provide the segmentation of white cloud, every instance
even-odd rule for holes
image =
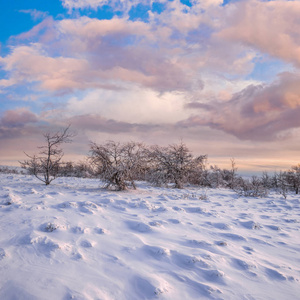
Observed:
[[[69,117],[81,114],[98,114],[108,119],[112,119],[132,123],[150,123],[154,124],[165,123],[174,123],[188,116],[188,112],[182,109],[185,102],[183,94],[165,93],[161,95],[151,90],[133,88],[130,89],[117,91],[112,91],[96,90],[89,93],[83,98],[81,99],[74,97],[70,99],[66,108]]]

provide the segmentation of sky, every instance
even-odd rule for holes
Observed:
[[[149,144],[168,145],[182,141],[196,154],[208,154],[208,164],[230,167],[230,158],[234,157],[240,172],[278,171],[299,163],[300,137],[300,1],[218,0],[139,0],[18,0],[0,1],[0,165],[18,165],[19,160],[25,159],[24,151],[30,154],[38,152],[37,146],[43,145],[43,132],[54,132],[71,124],[71,129],[77,134],[72,143],[65,146],[65,160],[84,160],[89,151],[90,142],[100,143],[110,140],[124,142],[132,140]]]

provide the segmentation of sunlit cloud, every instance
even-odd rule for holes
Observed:
[[[22,32],[16,36],[12,37],[12,39],[24,41],[28,40],[31,42],[30,44],[34,41],[39,40],[41,44],[42,43],[46,43],[54,39],[54,32],[55,22],[51,16],[49,16],[36,25],[30,30],[26,32]]]
[[[167,93],[161,94],[157,92],[150,90],[128,87],[128,89],[116,91],[104,90],[94,90],[88,93],[83,98],[73,97],[70,99],[65,107],[66,111],[65,114],[71,117],[83,114],[93,114],[97,113],[108,119],[114,119],[126,122],[149,123],[155,124],[166,123],[172,123],[177,122],[189,116],[188,112],[183,109],[183,106],[185,101],[184,94],[178,93]]]
[[[249,1],[243,1],[234,3],[230,12],[225,20],[227,23],[223,29],[217,33],[218,36],[231,41],[242,43],[248,46],[275,57],[294,64],[298,67],[300,66],[300,21],[299,17],[300,13],[300,1],[265,1],[251,0]]]
[[[52,91],[72,91],[76,89],[86,89],[94,87],[115,88],[122,86],[122,82],[133,83],[160,91],[179,90],[190,89],[195,82],[192,75],[185,71],[177,55],[176,49],[169,48],[158,50],[159,41],[150,27],[142,22],[133,22],[120,19],[106,20],[90,19],[85,17],[77,20],[65,20],[54,25],[56,37],[50,47],[44,48],[40,42],[26,46],[20,46],[14,47],[11,54],[1,59],[0,62],[11,76],[12,82],[36,82],[39,87]],[[60,51],[60,55],[54,57],[49,54]],[[72,53],[71,58],[67,53]],[[26,36],[32,36],[32,32]],[[199,84],[199,78],[195,81]],[[164,38],[167,35],[163,33]]]
[[[224,102],[210,102],[209,104],[197,103],[189,103],[186,108],[203,111],[202,113],[194,114],[186,120],[179,123],[179,125],[188,127],[199,126],[208,126],[234,135],[240,139],[253,140],[270,140],[283,138],[282,133],[286,130],[300,127],[300,77],[298,74],[284,73],[279,76],[278,80],[269,85],[249,86],[240,92],[236,93],[231,100]]]

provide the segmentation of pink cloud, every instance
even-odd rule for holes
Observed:
[[[265,86],[250,86],[238,93],[228,102],[212,102],[208,104],[196,103],[189,104],[186,108],[203,111],[201,113],[192,115],[189,119],[178,123],[177,126],[187,127],[185,128],[207,126],[211,128],[220,130],[245,140],[262,140],[262,141],[275,139],[281,136],[287,130],[300,127],[300,74],[284,73],[279,76],[277,81]]]
[[[11,72],[11,78],[14,78],[13,83],[18,82],[18,83],[31,82],[39,82],[41,87],[47,90],[53,91],[60,90],[72,89],[80,83],[82,78],[77,79],[76,76],[78,76],[88,68],[86,61],[78,59],[63,57],[54,58],[44,55],[42,50],[37,46],[20,46],[14,49],[13,53],[2,59],[2,63],[6,71]],[[83,80],[81,84],[82,85],[86,82]],[[80,88],[79,84],[78,88]]]
[[[53,33],[54,35],[53,29],[55,25],[55,23],[52,17],[46,17],[45,19],[28,31],[20,34],[14,37],[15,39],[20,40],[29,40],[37,38],[41,33],[42,35],[41,41],[46,42],[54,38]]]
[[[124,83],[132,83],[161,91],[168,90],[180,90],[189,88],[189,77],[185,75],[183,71],[174,64],[150,56],[150,51],[141,51],[138,49],[127,50],[123,51],[123,55],[117,53],[113,60],[102,58],[89,61],[83,58],[56,57],[54,58],[44,55],[43,51],[35,47],[22,46],[15,49],[13,53],[2,60],[5,70],[11,73],[10,80],[1,81],[2,86],[7,86],[19,83],[29,82],[36,83],[41,88],[50,91],[70,92],[77,89],[100,88],[117,89]],[[143,60],[149,53],[149,59]],[[132,56],[131,60],[126,60],[128,56]]]
[[[1,126],[12,127],[21,127],[29,123],[34,123],[38,121],[38,120],[37,116],[25,108],[20,108],[18,109],[5,111],[3,115],[0,120],[0,122]]]
[[[38,117],[33,113],[26,108],[17,108],[19,109],[5,111],[1,117],[0,115],[0,139],[11,139],[18,138],[22,136],[27,135],[27,136],[31,135],[39,130],[35,125],[38,121]]]
[[[149,24],[137,21],[133,22],[122,19],[104,20],[91,19],[85,17],[75,20],[65,20],[55,23],[50,20],[29,32],[24,34],[23,37],[32,37],[46,26],[47,37],[56,36],[47,48],[43,43],[36,43],[29,46],[21,46],[15,47],[10,55],[0,58],[0,62],[6,71],[10,73],[10,79],[0,83],[4,86],[9,86],[9,83],[13,84],[27,82],[37,83],[39,87],[50,91],[69,92],[75,89],[102,88],[118,88],[124,84],[131,83],[160,91],[186,90],[191,88],[194,83],[192,71],[187,72],[177,56],[175,48],[159,48],[161,36],[155,33]],[[60,51],[60,56],[51,57],[51,53]],[[197,77],[197,84],[202,81]],[[46,38],[42,35],[42,41]],[[197,88],[202,86],[198,84]]]
[[[266,1],[251,0],[247,1],[236,2],[230,5],[230,10],[227,19],[225,17],[225,28],[216,34],[218,38],[226,39],[230,41],[239,42],[275,57],[294,64],[298,67],[300,66],[300,1]]]
[[[110,20],[101,20],[82,17],[58,21],[48,18],[29,31],[18,36],[18,40],[27,39],[37,42],[26,46],[17,46],[13,48],[11,54],[0,59],[0,63],[10,75],[9,79],[0,81],[0,85],[6,87],[27,82],[36,83],[37,87],[57,93],[66,93],[90,88],[113,89],[121,89],[130,85],[134,85],[155,90],[160,92],[171,91],[189,92],[203,89],[202,73],[213,71],[242,75],[250,73],[253,67],[252,59],[256,56],[243,46],[235,45],[216,36],[202,35],[202,31],[218,30],[221,25],[217,22],[213,21],[225,8],[218,7],[219,1],[207,1],[194,1],[191,9],[177,1],[171,2],[167,1],[167,9],[161,14],[150,14],[149,22],[131,21],[126,18],[114,18]],[[91,1],[65,1],[72,5],[90,5]],[[93,1],[98,5],[102,1]]]

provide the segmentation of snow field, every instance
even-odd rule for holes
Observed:
[[[222,189],[203,190],[196,187],[180,190],[152,187],[144,183],[138,183],[138,189],[124,192],[114,192],[101,189],[97,180],[72,178],[59,178],[49,186],[44,186],[33,177],[29,176],[1,174],[0,179],[0,299],[8,300],[61,299],[124,299],[128,300],[155,299],[300,299],[300,199],[295,195],[289,195],[286,200],[275,194],[263,199],[238,197],[233,191]]]

